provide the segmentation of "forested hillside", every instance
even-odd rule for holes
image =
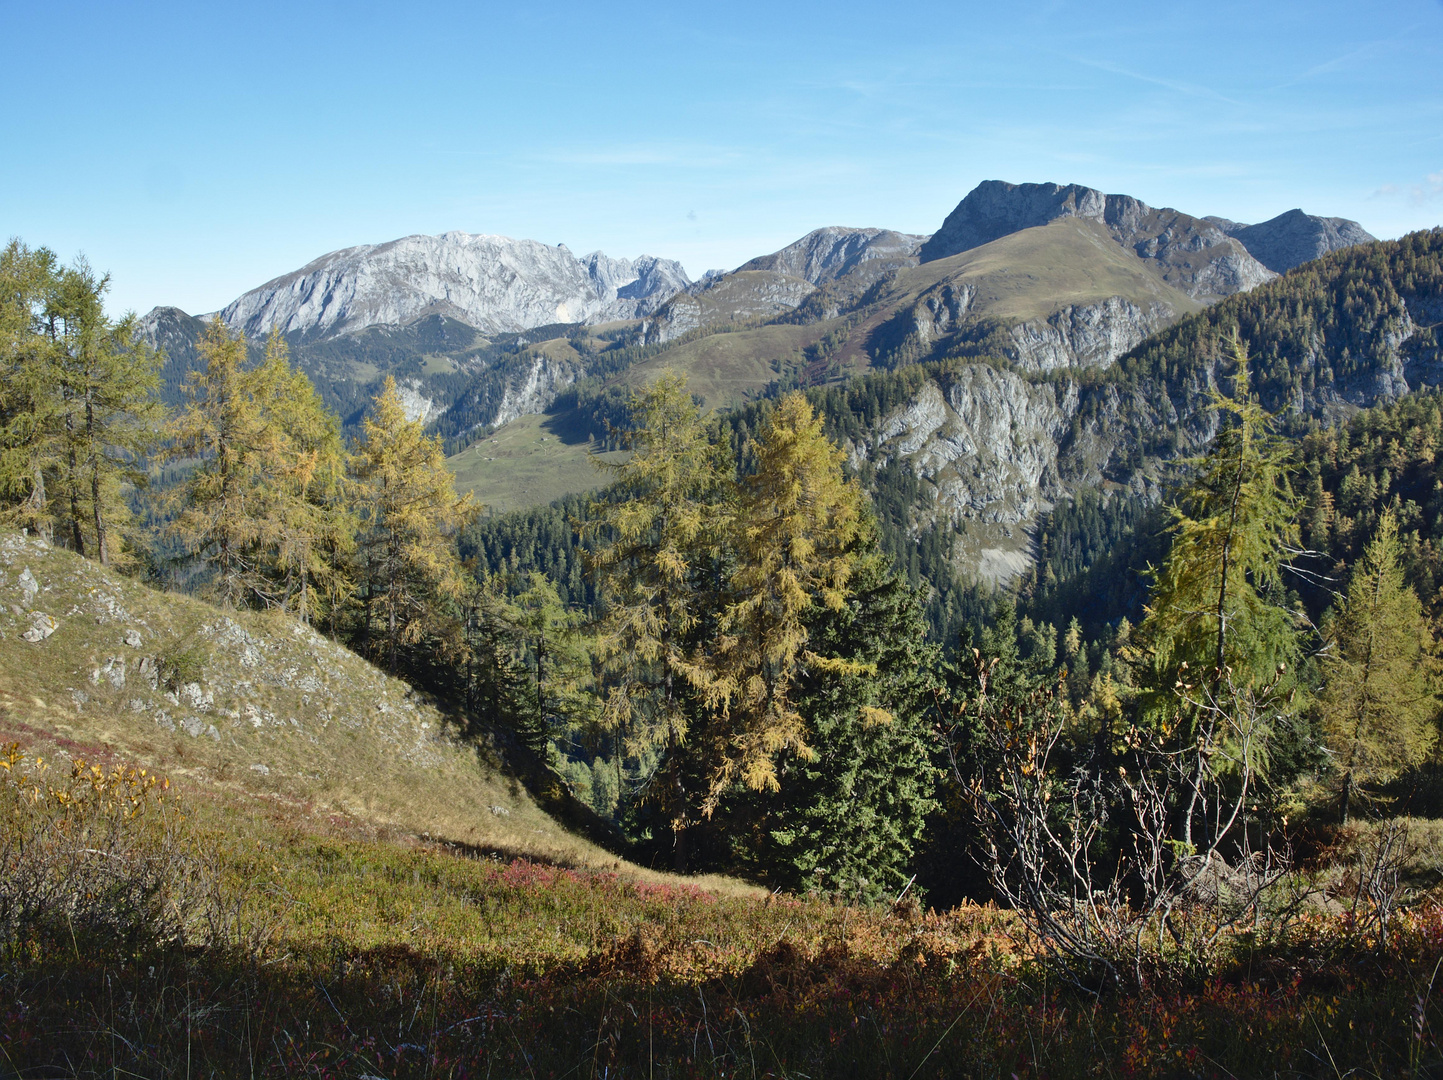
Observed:
[[[489,518],[454,490],[439,447],[395,380],[387,380],[348,439],[277,334],[258,347],[211,322],[167,421],[159,355],[99,312],[100,279],[13,244],[5,412],[7,519],[106,564],[134,567],[232,608],[270,608],[310,622],[391,671],[418,681],[569,787],[651,860],[743,872],[774,883],[878,894],[914,873],[949,889],[928,867],[962,806],[936,786],[941,775],[976,766],[977,746],[937,741],[943,702],[980,689],[967,649],[995,654],[1018,693],[1036,694],[1067,673],[1056,708],[1141,723],[1168,709],[1175,663],[1218,665],[1242,630],[1217,629],[1214,652],[1204,649],[1186,591],[1211,572],[1205,534],[1225,475],[1249,485],[1258,520],[1229,519],[1244,547],[1224,561],[1223,593],[1240,596],[1259,649],[1286,664],[1288,693],[1325,682],[1329,610],[1380,539],[1429,618],[1439,602],[1438,398],[1403,390],[1432,371],[1437,349],[1425,320],[1439,289],[1443,233],[1335,254],[1192,317],[1110,369],[1031,373],[1001,360],[953,357],[707,414],[678,372],[628,391],[599,379],[574,388],[612,447],[598,494]],[[1328,787],[1323,700],[1300,696],[1271,740],[1276,806]],[[626,373],[653,359],[647,348],[577,333],[566,346]],[[131,510],[148,463],[172,470],[161,512],[137,520]],[[1370,792],[1416,762],[1408,756],[1358,781]],[[1374,407],[1360,411],[1344,396],[1368,380]],[[1305,367],[1314,374],[1289,396],[1278,389]],[[843,834],[861,820],[880,847]],[[1291,409],[1270,417],[1266,400],[1286,400]]]
[[[898,927],[921,926],[922,907],[996,901],[997,971],[1022,963],[1112,1001],[1159,984],[1211,985],[1336,923],[1331,950],[1384,940],[1400,956],[1401,901],[1439,883],[1436,858],[1410,841],[1416,815],[1443,811],[1439,784],[1443,393],[1395,381],[1428,375],[1435,351],[1425,319],[1442,240],[1437,232],[1302,268],[1270,285],[1255,309],[1231,300],[1111,370],[1046,374],[962,356],[708,413],[678,371],[594,399],[610,420],[601,491],[490,518],[456,490],[439,441],[388,377],[349,435],[275,333],[258,347],[213,320],[173,408],[163,398],[160,356],[103,310],[104,279],[14,242],[0,263],[0,498],[5,657],[0,713],[26,741],[75,750],[93,736],[239,797],[259,788],[386,828],[426,825],[472,856],[504,844],[577,863],[605,857],[540,821],[540,807],[652,868],[737,875],[776,893],[825,897],[836,910],[891,904]],[[4,748],[7,864],[0,899],[48,878],[51,854],[78,837],[128,889],[138,850],[167,851],[154,894],[183,897],[208,864],[176,850],[147,772],[75,763],[68,788],[48,779],[42,754]],[[48,906],[28,907],[0,932],[89,946],[120,921],[129,940],[219,950],[230,923],[95,908],[105,888],[71,876],[64,938]],[[1304,341],[1336,377],[1313,377],[1291,413],[1266,409]],[[337,911],[387,910],[408,879],[385,860],[378,904],[304,887]],[[601,970],[658,972],[661,956],[639,931]],[[378,857],[317,853],[260,829],[254,841],[305,865]],[[914,932],[887,971],[951,970]],[[794,968],[787,921],[770,940],[772,971]],[[1337,389],[1371,374],[1370,406],[1351,405]],[[194,595],[174,599],[114,577],[124,571]],[[140,515],[140,490],[161,467],[168,481]],[[849,972],[860,962],[846,944],[827,954]],[[371,931],[349,925],[324,939],[355,943]],[[482,812],[528,830],[475,826]]]

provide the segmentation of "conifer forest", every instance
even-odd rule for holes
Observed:
[[[276,330],[256,340],[212,317],[181,372],[130,317],[106,315],[106,276],[15,239],[0,255],[0,518],[15,621],[5,624],[0,793],[0,1076],[1053,1076],[1435,1076],[1443,1065],[1443,745],[1443,393],[1431,382],[1364,406],[1347,398],[1420,297],[1443,294],[1443,232],[1334,252],[1180,319],[1104,367],[1028,373],[979,338],[927,354],[918,338],[852,377],[827,366],[844,333],[740,406],[713,409],[678,367],[616,383],[663,351],[638,337],[572,340],[604,357],[561,398],[593,439],[593,490],[502,513],[459,489],[447,459],[488,433],[477,412],[429,421],[410,407],[408,384],[388,374],[342,416],[292,355],[305,344]],[[68,633],[26,611],[70,587],[76,613],[98,589],[189,605],[237,633],[228,647],[181,637],[129,675],[205,725],[221,715],[215,672],[228,665],[259,687],[304,681],[255,642],[267,635],[380,671],[359,713],[430,709],[427,730],[579,845],[553,857],[363,815],[365,802],[292,791],[263,763],[221,769],[225,724],[152,762],[112,752],[102,735],[46,725],[50,700],[91,716],[116,679],[103,651],[78,649],[23,694],[26,665]],[[951,520],[919,513],[931,490],[901,459],[871,460],[857,448],[926,383],[978,365],[1077,398],[1077,423],[1112,416],[1118,447],[1103,483],[1079,484],[1039,513],[1024,569],[1000,582],[959,570]],[[363,737],[338,723],[313,739],[317,763]],[[449,808],[488,825],[522,813],[499,800]],[[1438,365],[1436,327],[1418,325],[1409,363]],[[36,584],[41,551],[75,569]]]

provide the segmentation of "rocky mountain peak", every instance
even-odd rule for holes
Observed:
[[[563,244],[554,247],[530,240],[454,231],[435,236],[415,235],[376,245],[364,245],[332,252],[241,296],[220,313],[227,324],[257,337],[277,326],[284,332],[323,338],[372,326],[404,326],[431,314],[460,320],[488,334],[514,332],[554,323],[606,321],[644,317],[690,282],[680,263],[647,255],[633,260],[611,258],[598,251],[578,260]]]
[[[1257,260],[1277,274],[1335,250],[1361,243],[1374,242],[1375,238],[1354,221],[1347,219],[1310,215],[1299,209],[1292,209],[1268,221],[1252,225],[1211,217],[1206,219],[1242,243]]]
[[[891,265],[917,265],[919,250],[927,237],[874,228],[852,228],[833,226],[815,230],[774,253],[756,258],[739,267],[738,271],[766,270],[780,272],[819,285],[853,272],[864,263],[885,260]]]
[[[1043,225],[1059,217],[1076,216],[1101,220],[1105,214],[1107,197],[1097,190],[1074,184],[1036,183],[1013,184],[996,179],[981,183],[965,196],[945,220],[941,228],[922,245],[919,254],[922,262],[930,262],[981,246],[1023,229]]]
[[[963,199],[919,252],[922,263],[939,260],[978,247],[1019,231],[1070,216],[1102,224],[1115,241],[1149,263],[1166,282],[1195,299],[1207,302],[1258,285],[1274,275],[1243,246],[1215,223],[1168,208],[1154,208],[1128,195],[1110,195],[1078,184],[1030,183],[1017,185],[1001,181],[984,181]]]

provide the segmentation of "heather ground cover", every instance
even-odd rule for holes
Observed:
[[[164,800],[164,786],[89,768],[38,784],[13,752],[6,775],[7,883],[27,864],[14,841],[48,854],[51,884],[64,878],[86,895],[56,893],[48,913],[17,919],[14,888],[3,889],[6,936],[0,976],[0,1070],[7,1076],[625,1077],[1396,1076],[1436,1075],[1440,1060],[1435,977],[1443,960],[1443,907],[1423,897],[1395,914],[1385,929],[1350,912],[1303,914],[1272,940],[1237,938],[1203,971],[1161,967],[1136,991],[1092,994],[1036,958],[1007,912],[975,906],[938,914],[911,902],[864,908],[824,899],[775,896],[498,858],[443,843],[361,836],[337,823],[328,834],[260,808],[244,815],[197,799]],[[124,866],[150,866],[152,877],[97,875],[64,857],[106,843]],[[123,925],[97,917],[84,901],[121,885],[142,898]],[[26,789],[51,796],[26,804]]]

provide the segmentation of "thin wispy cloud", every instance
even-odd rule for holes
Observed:
[[[1272,91],[1290,88],[1344,70],[1350,70],[1363,66],[1362,62],[1398,47],[1403,39],[1395,37],[1372,41],[1310,67],[1292,78],[1271,85],[1267,89]],[[1410,31],[1418,28],[1412,27]]]
[[[1159,86],[1185,95],[1211,99],[1239,107],[1245,107],[1245,103],[1225,95],[1207,86],[1152,75],[1132,70],[1110,62],[1075,56],[1068,57],[1078,64],[1148,84]]]

